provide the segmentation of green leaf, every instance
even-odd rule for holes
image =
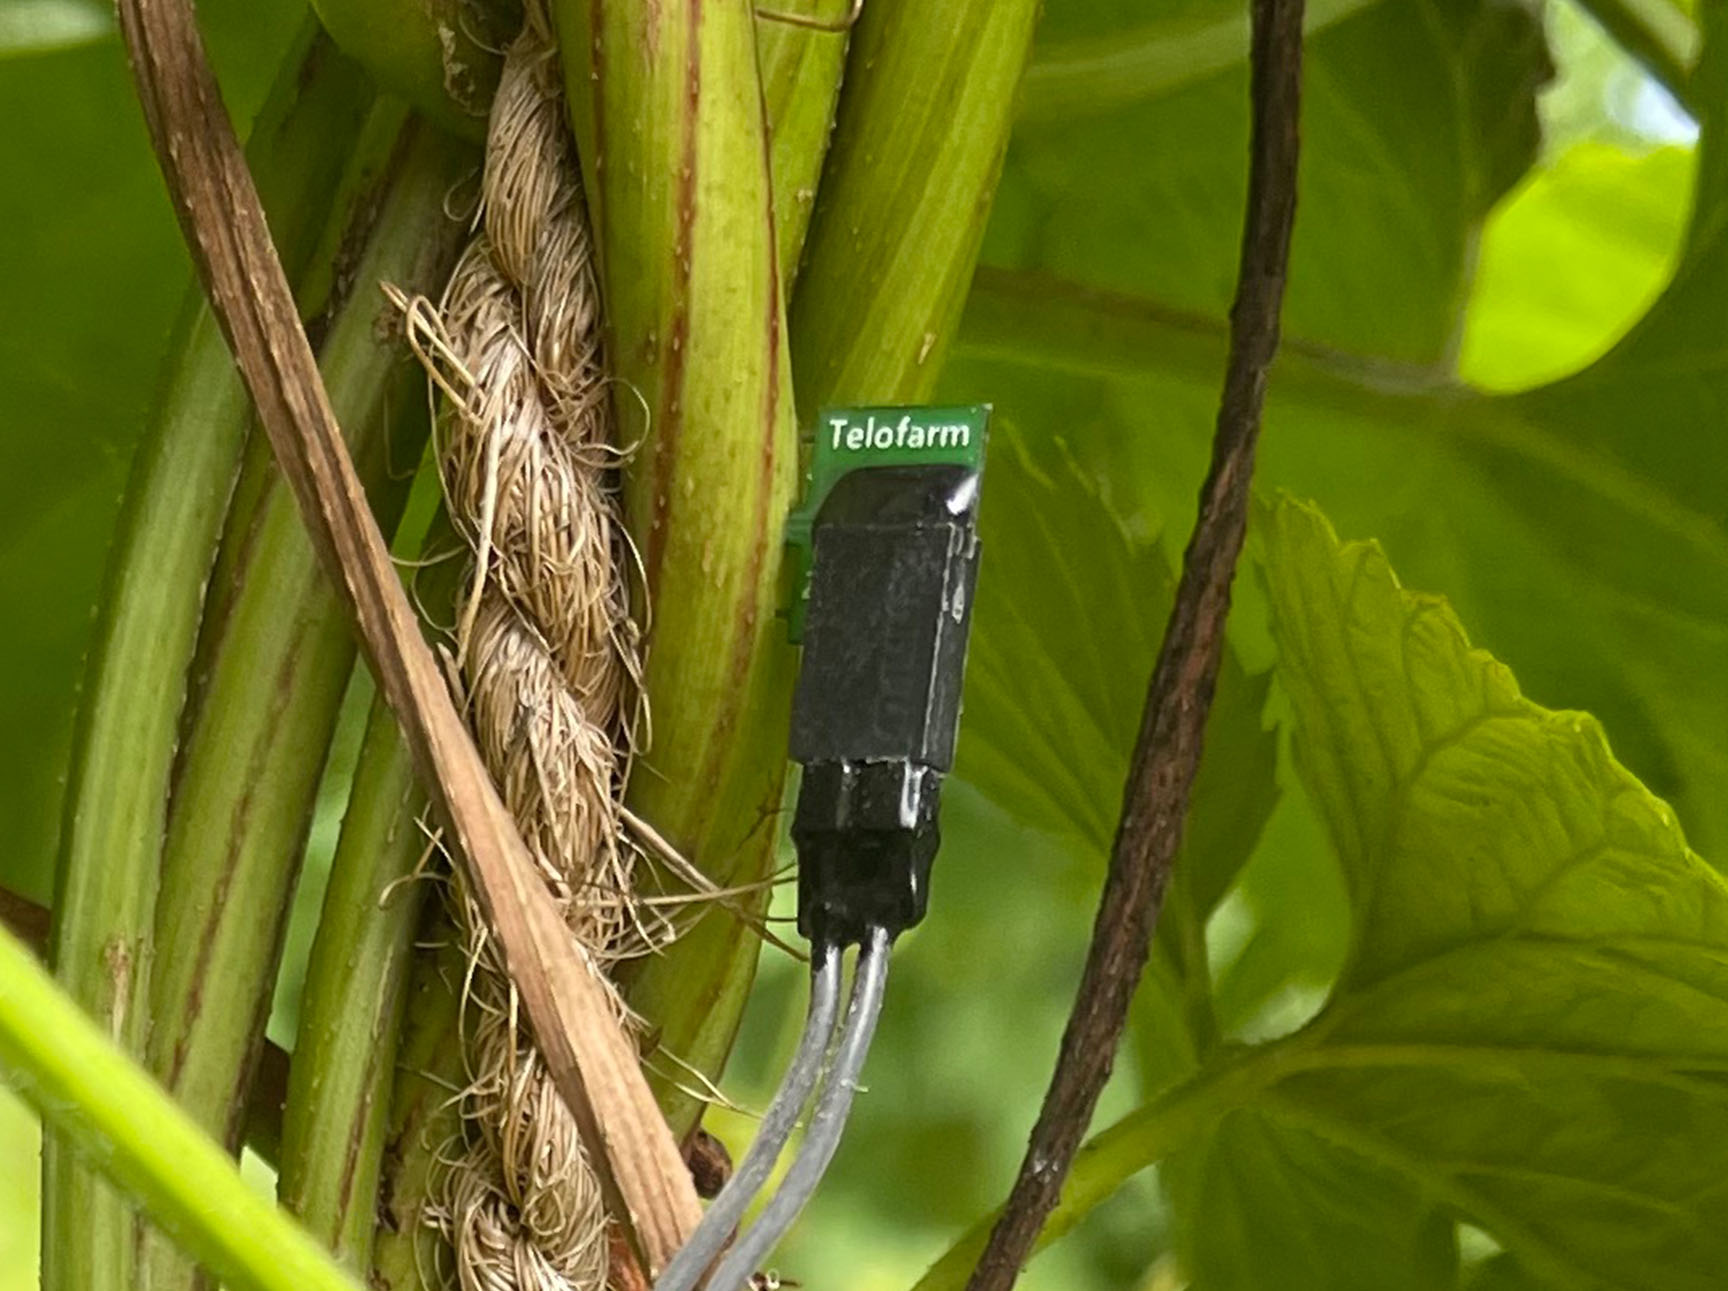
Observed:
[[[1185,1264],[1194,1284],[1205,1289],[1278,1287],[1282,1291],[1441,1291],[1454,1287],[1457,1261],[1451,1226],[1417,1184],[1363,1156],[1344,1151],[1313,1132],[1288,1126],[1260,1109],[1246,1108],[1227,1113],[1204,1146],[1175,1161],[1163,1173],[1184,1214]]]
[[[1025,826],[1072,840],[1087,863],[1080,877],[1087,896],[1097,889],[1111,845],[1158,640],[1172,600],[1174,581],[1166,556],[1152,539],[1132,536],[1094,483],[1071,462],[1062,443],[1046,444],[1036,458],[1010,418],[994,434],[982,526],[983,560],[977,597],[958,773]],[[1151,1084],[1159,1087],[1192,1062],[1194,1048],[1213,1038],[1203,930],[1207,919],[1246,863],[1276,802],[1276,737],[1261,724],[1270,677],[1246,673],[1234,651],[1227,649],[1173,886],[1161,921],[1152,987],[1143,993],[1142,1062]]]
[[[1601,356],[1646,310],[1674,273],[1694,161],[1687,149],[1668,147],[1635,153],[1602,143],[1586,142],[1573,146],[1527,178],[1489,220],[1466,317],[1459,364],[1463,376],[1489,389],[1513,390],[1565,376]]]
[[[1246,61],[1250,19],[1242,6],[1217,0],[1196,0],[1192,3],[1161,5],[1149,19],[1144,6],[1105,4],[1051,6],[1040,29],[1034,59],[1023,80],[1022,119],[1039,120],[1093,114],[1126,104],[1152,99]],[[1309,37],[1380,0],[1315,0],[1304,8],[1304,31]]]
[[[1037,458],[1011,419],[995,434],[983,520],[984,563],[977,597],[959,772],[1022,822],[1047,832],[1071,837],[1101,859],[1111,845],[1148,679],[1175,585],[1169,563],[1153,539],[1133,537],[1094,482],[1075,465],[1060,442],[1045,446]],[[1196,799],[1210,805],[1193,811],[1188,843],[1201,911],[1214,907],[1253,848],[1274,802],[1275,739],[1261,724],[1269,678],[1246,673],[1234,651],[1227,650]]]
[[[1476,219],[1535,154],[1535,89],[1549,70],[1536,24],[1525,8],[1482,0],[1415,0],[1377,6],[1335,23],[1313,39],[1306,60],[1300,205],[1284,319],[1290,335],[1421,364],[1441,361],[1450,353]],[[984,254],[989,264],[1049,271],[1081,284],[1149,295],[1168,308],[1222,319],[1233,287],[1246,174],[1247,104],[1245,68],[1236,68],[1161,97],[1075,122],[1025,122],[1015,135]]]
[[[1165,1157],[1190,1275],[1205,1289],[1455,1286],[1453,1220],[1470,1223],[1514,1256],[1541,1286],[1635,1291],[1703,1291],[1728,1259],[1728,1233],[1713,1220],[1728,1186],[1728,884],[1689,851],[1671,812],[1614,760],[1594,719],[1545,709],[1523,697],[1505,667],[1471,645],[1444,601],[1402,590],[1377,546],[1339,543],[1314,509],[1289,502],[1256,517],[1279,652],[1278,679],[1295,712],[1297,757],[1348,880],[1355,925],[1350,959],[1324,1011],[1297,1032],[1263,1045],[1213,1052],[1198,1073],[1097,1137],[1082,1153],[1046,1238],[1055,1239],[1131,1173]],[[981,1224],[920,1285],[926,1291],[958,1286]]]
[[[1501,22],[1473,0],[1439,0],[1370,10],[1321,33],[1310,47],[1303,176],[1283,357],[1271,386],[1260,478],[1318,500],[1342,526],[1378,537],[1410,576],[1443,592],[1542,701],[1587,708],[1615,731],[1622,757],[1679,812],[1706,856],[1728,855],[1727,679],[1718,664],[1728,643],[1728,458],[1715,451],[1710,431],[1728,394],[1728,318],[1718,305],[1728,286],[1728,185],[1720,109],[1705,117],[1692,248],[1673,285],[1611,355],[1558,387],[1488,398],[1452,374],[1485,199],[1525,153],[1539,50],[1518,63],[1466,57]],[[1084,465],[1119,482],[1121,511],[1185,529],[1210,436],[1242,182],[1242,79],[1234,73],[1075,130],[1027,130],[1015,148],[988,248],[1018,276],[979,276],[960,344],[973,360],[956,371],[945,395],[1006,403],[1056,369],[1091,379],[1086,418],[1028,426],[1030,435],[1066,433]],[[1567,266],[1603,256],[1602,283],[1613,281],[1613,235],[1599,217]],[[1698,82],[1706,104],[1728,102],[1728,55],[1707,52]],[[1620,300],[1615,323],[1591,325],[1598,346],[1636,305]],[[1599,205],[1640,210],[1627,192],[1603,192]],[[1085,186],[1080,170],[1123,177],[1120,184]]]
[[[1728,1123],[1728,1044],[1711,1018],[1728,1019],[1728,887],[1688,850],[1672,813],[1614,760],[1593,718],[1544,710],[1523,697],[1506,668],[1470,645],[1443,601],[1402,591],[1376,546],[1338,543],[1319,513],[1288,502],[1260,518],[1280,650],[1279,677],[1298,713],[1298,758],[1351,885],[1358,926],[1351,961],[1326,1012],[1288,1046],[1299,1068],[1260,1096],[1258,1109],[1343,1169],[1352,1156],[1400,1179],[1426,1201],[1462,1214],[1555,1285],[1653,1288],[1710,1286],[1728,1253],[1728,1235],[1706,1219],[1726,1188],[1721,1135]],[[1303,1189],[1280,1222],[1318,1233],[1349,1185]],[[1250,1157],[1256,1187],[1267,1188],[1265,1163]]]

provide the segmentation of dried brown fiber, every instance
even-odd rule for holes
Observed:
[[[470,723],[488,767],[577,939],[597,965],[657,942],[631,904],[633,850],[621,833],[619,802],[642,717],[638,682],[639,632],[630,612],[631,555],[617,505],[611,401],[601,356],[598,286],[551,33],[539,4],[529,3],[523,32],[508,51],[490,122],[479,227],[435,313],[425,301],[408,302],[411,335],[447,397],[438,446],[447,508],[472,550],[473,571],[457,608],[456,655]],[[447,1184],[432,1217],[449,1239],[463,1291],[599,1291],[607,1281],[606,1220],[598,1181],[571,1117],[522,1025],[511,986],[476,905],[464,898],[456,912],[471,944],[467,1046],[471,1082],[463,1097],[464,1139],[451,1150]]]

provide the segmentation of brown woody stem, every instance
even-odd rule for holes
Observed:
[[[1004,1291],[1013,1285],[1058,1197],[1111,1068],[1132,995],[1147,960],[1150,939],[1178,848],[1221,655],[1230,589],[1246,529],[1252,471],[1267,378],[1277,347],[1296,196],[1303,0],[1253,0],[1251,67],[1252,121],[1250,176],[1238,285],[1231,315],[1230,350],[1211,463],[1165,636],[1152,674],[1120,819],[1083,976],[1060,1047],[1058,1061],[1015,1184],[968,1284],[969,1291]]]

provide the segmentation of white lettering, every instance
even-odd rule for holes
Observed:
[[[869,414],[861,424],[843,416],[832,416],[827,419],[831,450],[852,452],[871,451],[940,449],[963,449],[970,446],[972,426],[967,422],[925,424],[917,421],[908,413],[891,422],[880,422],[874,414]]]

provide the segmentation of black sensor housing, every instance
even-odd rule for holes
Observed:
[[[939,842],[938,811],[942,777],[952,766],[978,556],[977,513],[980,475],[972,465],[938,463],[861,467],[837,480],[815,516],[803,660],[794,703],[790,754],[805,767],[791,833],[800,856],[798,927],[811,941],[861,942],[871,926],[897,934],[921,920],[927,907],[930,869]]]

